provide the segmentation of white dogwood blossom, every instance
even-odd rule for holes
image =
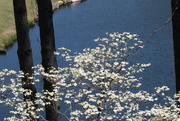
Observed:
[[[109,121],[156,121],[175,121],[179,118],[179,109],[176,104],[176,99],[172,99],[171,97],[165,96],[165,92],[169,90],[168,86],[155,87],[154,93],[150,93],[145,90],[138,89],[141,85],[142,78],[137,75],[142,72],[151,65],[150,63],[144,64],[128,62],[129,57],[133,55],[142,48],[144,43],[139,39],[137,34],[131,34],[128,32],[121,33],[115,32],[116,33],[107,34],[109,38],[98,38],[93,41],[98,42],[98,46],[94,48],[84,48],[82,53],[76,53],[72,55],[69,54],[70,50],[63,47],[59,48],[60,52],[55,52],[54,55],[60,55],[71,65],[68,67],[60,68],[51,70],[50,73],[45,73],[42,65],[33,66],[34,72],[32,79],[34,79],[35,83],[42,83],[39,76],[42,76],[52,83],[54,89],[51,93],[46,90],[39,91],[36,95],[37,99],[35,102],[39,107],[34,107],[31,101],[23,101],[23,94],[29,96],[32,92],[29,90],[22,88],[21,78],[23,77],[23,72],[19,73],[11,70],[3,69],[0,73],[0,97],[0,103],[13,108],[10,112],[13,116],[5,118],[5,120],[12,121],[18,121],[31,120],[30,114],[34,115],[34,119],[45,120],[41,114],[44,110],[44,106],[49,106],[50,102],[45,102],[44,99],[59,101],[62,109],[57,111],[68,121]],[[161,96],[165,103],[159,104],[155,104]],[[175,97],[179,99],[180,94],[176,94]],[[33,112],[35,108],[39,115]],[[152,103],[149,107],[145,104]]]

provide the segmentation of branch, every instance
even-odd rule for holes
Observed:
[[[134,54],[134,53],[138,51],[141,47],[140,46],[145,44],[146,43],[151,39],[154,34],[160,31],[165,27],[166,27],[166,25],[170,23],[172,19],[172,18],[177,10],[178,9],[177,6],[172,14],[167,20],[164,25],[163,25],[159,28],[155,30],[149,35],[147,39],[143,41],[141,45],[137,47],[134,51],[126,56],[124,60],[125,62],[129,57],[130,56]]]

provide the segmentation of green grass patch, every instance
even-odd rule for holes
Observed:
[[[35,23],[35,21],[33,20],[28,20],[28,24],[29,28],[34,27]]]
[[[0,43],[0,55],[3,54],[5,54],[8,48],[12,46],[15,41],[17,40],[17,37],[14,33],[14,35],[10,35],[10,36],[2,40],[2,43]]]
[[[17,36],[16,35],[12,35],[3,40],[3,45],[4,43],[5,47],[7,47],[11,45],[17,40]]]

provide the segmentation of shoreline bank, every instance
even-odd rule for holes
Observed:
[[[13,35],[10,35],[6,38],[1,41],[3,42],[0,42],[0,55],[5,54],[7,54],[5,53],[9,50],[7,49],[12,46],[15,41],[16,43],[17,39],[16,34],[11,34]],[[52,2],[52,11],[54,12],[62,7],[66,5],[70,5],[72,3],[76,3],[76,2],[78,3],[86,0],[58,0],[60,1]],[[39,18],[34,18],[34,20],[28,20],[28,23],[29,29],[33,28],[36,23],[37,25],[37,19]]]

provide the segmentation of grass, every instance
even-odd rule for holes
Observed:
[[[4,39],[3,38],[2,45],[4,46],[0,46],[0,51],[1,53],[5,53],[7,48],[13,44],[17,39],[17,38],[16,34],[11,34],[13,35],[9,35],[9,37],[8,37]]]
[[[15,35],[16,35],[15,28],[14,16],[13,9],[13,1],[11,0],[0,0],[0,17],[1,15],[0,20],[0,50],[3,50],[7,44],[15,41],[13,40],[11,40],[16,38]],[[36,0],[26,0],[27,11],[28,17],[28,23],[30,24],[34,24],[33,18],[37,16],[37,7],[35,1]],[[59,1],[57,0],[52,0],[52,2]]]
[[[14,43],[17,39],[17,38],[16,34],[12,34],[14,35],[11,35],[7,38],[3,39],[3,43],[6,47],[10,45],[11,42],[11,44]]]

